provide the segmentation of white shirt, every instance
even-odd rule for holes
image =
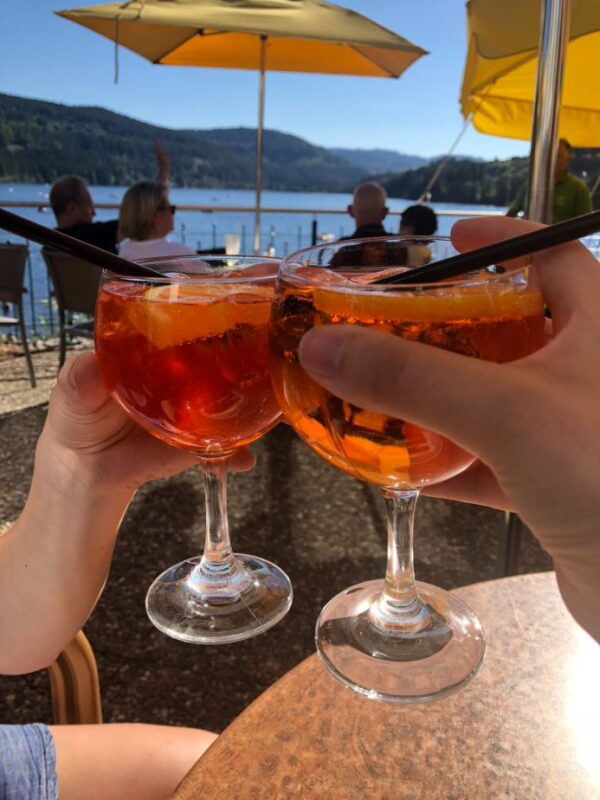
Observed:
[[[172,242],[163,237],[158,239],[136,240],[127,239],[120,244],[119,251],[120,256],[131,261],[136,261],[140,259],[167,256],[194,255],[195,251],[187,246],[179,242]]]

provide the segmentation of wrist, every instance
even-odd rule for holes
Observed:
[[[106,460],[101,453],[87,453],[52,442],[52,437],[43,431],[38,441],[35,456],[34,481],[39,481],[46,485],[49,490],[64,498],[69,497],[76,501],[84,501],[92,507],[109,499],[112,506],[123,513],[139,486],[118,484],[111,480],[111,470],[106,468]]]

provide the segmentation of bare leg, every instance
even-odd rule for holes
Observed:
[[[130,800],[167,800],[188,771],[216,738],[216,734],[197,729],[132,723],[128,724],[50,726],[56,747],[59,800]]]

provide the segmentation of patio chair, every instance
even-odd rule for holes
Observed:
[[[79,631],[74,639],[48,668],[54,720],[54,724],[93,724],[102,722],[102,713],[99,681],[96,662],[92,648],[83,631]]]
[[[44,247],[42,252],[53,286],[58,306],[60,351],[59,352],[59,369],[65,363],[67,336],[79,336],[93,339],[93,320],[76,323],[69,322],[67,314],[80,313],[94,317],[96,298],[102,269],[85,261]]]
[[[17,317],[9,315],[0,315],[0,327],[18,327],[28,369],[30,381],[32,388],[36,388],[36,380],[26,332],[23,305],[23,296],[27,290],[24,286],[24,276],[28,253],[28,245],[7,244],[0,244],[0,303],[10,304]]]

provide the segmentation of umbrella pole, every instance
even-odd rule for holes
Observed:
[[[541,17],[542,21],[539,51],[530,160],[528,202],[526,215],[528,219],[546,223],[551,222],[554,179],[563,79],[563,67],[569,34],[571,7],[571,0],[542,0]]]
[[[542,0],[541,15],[542,22],[540,38],[530,157],[528,195],[526,218],[549,224],[552,220],[552,205],[554,186],[554,177],[562,90],[563,70],[570,25],[571,0]],[[509,513],[507,517],[503,533],[503,576],[518,573],[518,552],[525,525],[515,513]]]
[[[254,233],[254,254],[260,254],[260,231],[261,209],[262,171],[263,147],[264,109],[265,67],[266,36],[260,36],[260,65],[259,88],[258,120],[257,133],[256,160],[255,191],[255,210]]]

